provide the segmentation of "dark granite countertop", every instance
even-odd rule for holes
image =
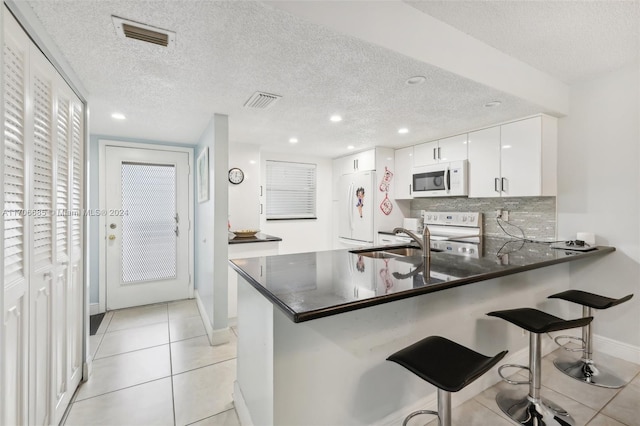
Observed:
[[[367,257],[347,250],[339,250],[281,255],[230,260],[230,265],[255,288],[283,311],[293,322],[302,322],[428,293],[570,261],[592,257],[615,251],[613,247],[597,246],[594,250],[582,252],[553,249],[547,244],[483,237],[478,258],[454,255],[443,252],[432,252],[428,279],[421,256],[389,258],[384,259]]]
[[[251,237],[237,237],[232,233],[228,233],[228,243],[231,244],[257,243],[268,242],[274,242],[283,241],[280,237],[273,236],[266,234],[262,233],[258,233]]]

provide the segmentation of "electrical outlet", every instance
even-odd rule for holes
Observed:
[[[502,216],[502,211],[501,209],[497,209],[496,212],[496,218],[500,219]]]
[[[502,213],[502,218],[503,220],[508,222],[509,220],[509,214],[507,210],[503,210]]]

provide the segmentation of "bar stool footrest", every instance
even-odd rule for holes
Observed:
[[[591,385],[607,388],[611,388],[616,389],[624,386],[628,383],[604,367],[598,366],[591,360],[579,359],[580,360],[561,358],[557,358],[553,361],[557,369],[572,378]]]
[[[529,373],[529,377],[531,377],[531,369],[527,366],[515,364],[502,364],[498,369],[498,373],[502,380],[507,383],[513,385],[529,385],[531,382],[531,380],[523,381],[516,381],[508,379],[501,371],[505,368],[514,368],[527,370]]]
[[[571,352],[583,352],[585,348],[585,340],[580,337],[576,336],[564,335],[559,335],[561,336],[557,336],[553,339],[555,343],[563,349],[563,350]],[[578,341],[582,342],[582,346],[578,348],[569,348],[563,345],[567,344],[565,343],[563,344],[558,341],[561,339],[565,339],[571,341]]]
[[[434,415],[439,418],[439,416],[437,411],[427,410],[418,410],[411,413],[405,418],[403,422],[403,426],[407,425],[410,419],[418,415],[428,414],[430,415]]]

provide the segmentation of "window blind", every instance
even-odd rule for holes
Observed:
[[[266,165],[267,173],[266,196],[266,220],[291,219],[316,219],[316,165],[314,164],[274,161],[267,160]]]

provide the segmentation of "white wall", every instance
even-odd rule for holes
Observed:
[[[261,215],[261,228],[262,232],[282,238],[279,249],[280,254],[328,250],[332,249],[332,160],[328,158],[316,157],[304,155],[263,152],[261,156],[262,182],[266,182],[266,161],[270,160],[313,163],[317,164],[317,220],[289,220],[267,221],[265,214]],[[260,202],[265,204],[266,198],[264,192]]]
[[[635,346],[636,351],[640,349],[640,126],[639,94],[640,65],[634,64],[591,81],[572,86],[570,98],[571,110],[568,116],[559,120],[558,198],[558,235],[562,238],[575,238],[576,231],[596,232],[598,244],[615,246],[617,251],[600,259],[571,263],[571,287],[614,297],[636,293],[631,301],[604,311],[595,311],[594,334]]]
[[[228,269],[227,265],[228,253],[227,225],[228,207],[228,116],[215,114],[204,131],[195,150],[196,164],[198,157],[204,148],[209,147],[209,181],[210,199],[200,204],[197,200],[197,184],[195,200],[195,277],[196,295],[206,314],[205,322],[212,344],[221,343],[216,336],[224,340],[225,333],[215,334],[219,330],[226,330],[228,323]],[[192,172],[197,173],[197,168]]]
[[[229,148],[229,168],[237,167],[244,171],[244,181],[237,185],[229,183],[229,220],[232,230],[237,229],[260,229],[260,205],[259,192],[261,183],[260,166],[260,145],[237,143],[233,143]]]

